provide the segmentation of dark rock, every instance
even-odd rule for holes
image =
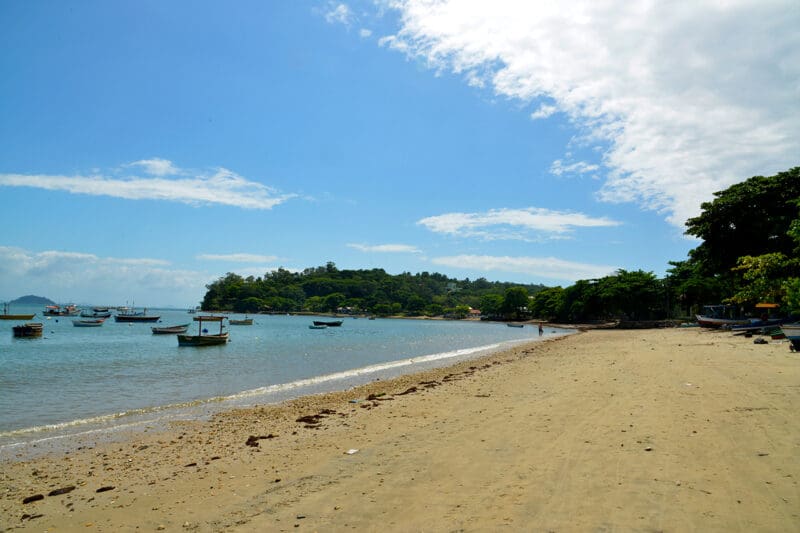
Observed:
[[[105,487],[98,488],[96,491],[96,493],[106,492],[107,491],[113,490],[116,488],[113,486],[103,486]]]
[[[55,496],[59,495],[66,494],[72,491],[77,487],[74,486],[69,486],[57,489],[56,489],[48,493],[48,496]]]
[[[403,392],[395,394],[398,395],[405,395],[416,392],[418,391],[417,387],[413,386]]]
[[[30,496],[23,499],[21,503],[26,504],[45,499],[44,498],[44,495],[40,494],[35,494],[37,495]]]

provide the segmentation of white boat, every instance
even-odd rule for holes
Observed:
[[[103,325],[105,318],[97,318],[95,319],[73,319],[72,322],[75,327],[99,327]]]

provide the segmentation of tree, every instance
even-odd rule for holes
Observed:
[[[529,296],[527,290],[523,287],[509,287],[505,292],[502,309],[505,314],[518,319],[527,313],[529,302]]]
[[[713,194],[716,198],[711,202],[701,204],[702,214],[688,220],[686,233],[702,239],[702,243],[690,253],[691,259],[700,263],[703,273],[728,275],[740,257],[761,255],[768,253],[781,253],[790,256],[797,245],[788,233],[793,221],[800,217],[798,202],[800,195],[800,166],[770,177],[756,176]]]

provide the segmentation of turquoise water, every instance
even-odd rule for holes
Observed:
[[[218,409],[280,401],[287,398],[329,390],[340,390],[362,383],[476,356],[515,344],[540,338],[536,327],[512,328],[500,323],[351,318],[345,318],[342,327],[319,330],[308,329],[314,317],[256,315],[253,326],[226,326],[232,339],[227,345],[201,348],[178,347],[175,335],[152,335],[151,324],[115,323],[111,317],[101,328],[74,327],[70,317],[41,318],[41,308],[14,308],[13,313],[38,312],[33,320],[45,323],[43,338],[13,339],[11,328],[17,321],[0,321],[0,363],[0,452],[25,444],[89,432],[186,417],[204,416]],[[181,310],[150,310],[150,314],[161,314],[161,326],[191,322],[193,316]],[[565,334],[567,330],[546,329],[544,338]],[[197,323],[190,325],[190,332],[196,331]]]

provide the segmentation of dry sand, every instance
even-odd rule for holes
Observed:
[[[533,344],[477,361],[334,394],[304,398],[285,404],[226,413],[206,422],[182,423],[168,432],[139,434],[124,443],[100,444],[55,457],[3,464],[0,474],[0,530],[71,531],[719,531],[800,531],[800,354],[790,353],[788,343],[753,344],[753,339],[693,329],[625,331],[591,331],[558,340]],[[49,496],[50,491],[74,487],[70,492]],[[23,498],[44,495],[40,500],[23,504]]]

